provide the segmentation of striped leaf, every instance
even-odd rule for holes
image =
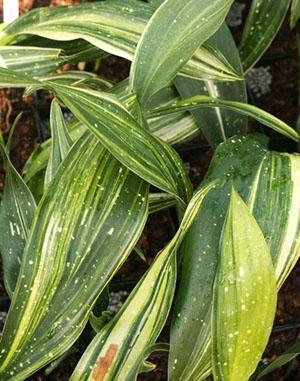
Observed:
[[[60,107],[57,101],[54,99],[51,104],[50,117],[50,124],[52,140],[51,138],[51,150],[47,167],[45,175],[45,188],[47,186],[54,176],[57,171],[59,166],[63,160],[67,155],[72,145],[72,141],[70,137],[66,128],[64,118]]]
[[[147,349],[154,344],[167,318],[172,302],[176,281],[176,251],[202,205],[203,199],[215,184],[210,184],[198,191],[192,199],[187,208],[178,231],[172,240],[158,255],[154,263],[135,288],[115,318],[98,333],[85,352],[71,377],[71,381],[96,380],[119,380],[130,381],[135,380],[145,360]]]
[[[42,87],[40,82],[36,80],[32,77],[28,75],[20,73],[4,68],[0,68],[0,88],[26,88],[24,87],[34,86],[38,88]]]
[[[255,106],[246,103],[224,100],[222,99],[204,96],[195,96],[190,98],[181,100],[173,103],[173,104],[156,108],[148,113],[148,117],[160,116],[178,112],[206,107],[223,108],[234,111],[240,114],[252,117],[261,123],[269,127],[287,137],[297,142],[300,140],[299,134],[295,130],[279,119],[265,111]]]
[[[245,203],[233,188],[220,243],[219,263],[214,284],[212,316],[212,358],[214,379],[225,381],[248,381],[255,370],[266,346],[270,335],[275,315],[277,295],[276,280],[270,252],[260,229]]]
[[[142,33],[154,10],[150,5],[136,0],[110,0],[92,4],[84,4],[68,7],[42,8],[33,10],[27,13],[5,27],[0,34],[0,44],[4,45],[15,42],[22,43],[22,39],[28,42],[28,34],[61,41],[83,39],[89,43],[88,45],[81,44],[73,55],[68,52],[67,62],[71,63],[80,62],[80,60],[93,59],[102,54],[100,50],[132,60],[138,42]],[[235,80],[240,78],[220,53],[214,54],[208,54],[207,50],[198,49],[196,57],[183,69],[183,74],[197,78],[210,77],[228,80]],[[39,39],[39,46],[49,47],[49,42],[45,39],[43,45]],[[90,44],[98,48],[98,52],[92,49]],[[222,67],[222,74],[218,71]]]
[[[145,223],[148,203],[147,199],[148,185],[124,167],[109,154],[92,134],[87,132],[73,147],[50,184],[37,209],[29,239],[25,248],[20,273],[0,345],[0,379],[22,381],[38,369],[61,355],[71,346],[81,333],[88,319],[89,314],[98,296],[134,247]]]
[[[200,2],[197,0],[165,0],[152,16],[143,33],[139,41],[135,54],[131,68],[130,77],[130,89],[139,96],[138,98],[142,105],[146,105],[149,98],[169,83],[192,56],[200,45],[201,45],[218,30],[225,18],[232,4],[232,0],[204,0]],[[157,43],[157,35],[160,40],[159,46]]]
[[[191,112],[199,127],[210,144],[214,148],[229,137],[240,133],[242,134],[246,132],[247,124],[247,118],[242,116],[238,116],[233,112],[223,108],[208,109],[202,110],[192,110]],[[198,81],[181,77],[177,77],[174,82],[175,85],[182,98],[186,98],[198,95],[204,95],[231,101],[247,102],[246,90],[244,81],[226,82],[219,82],[210,80],[204,81]],[[207,42],[218,48],[238,73],[242,73],[242,67],[237,47],[229,30],[225,24]]]
[[[300,0],[292,0],[291,13],[291,17],[290,24],[291,28],[294,28],[296,25],[300,17]]]
[[[202,186],[211,181],[218,179],[223,185],[212,190],[204,201],[201,214],[197,218],[182,244],[182,265],[180,281],[176,300],[171,332],[171,344],[169,372],[171,381],[199,381],[205,379],[211,370],[210,357],[210,328],[212,291],[218,260],[219,241],[229,201],[229,197],[232,184],[247,204],[263,232],[271,252],[276,274],[277,288],[281,286],[299,257],[300,253],[299,241],[300,235],[300,206],[299,199],[300,156],[277,153],[268,151],[265,147],[262,135],[250,135],[246,137],[238,136],[227,140],[218,147]]]
[[[165,191],[174,195],[183,206],[189,201],[191,195],[191,185],[179,156],[169,145],[152,136],[152,134],[140,126],[117,98],[107,93],[67,86],[60,85],[48,82],[49,87],[54,90],[59,99],[67,106],[77,119],[87,127],[100,139],[102,144],[124,165],[139,176],[153,185]]]
[[[3,193],[0,214],[0,249],[2,258],[4,277],[4,281],[7,292],[11,298],[15,288],[24,249],[31,228],[36,206],[35,201],[29,189],[10,161],[6,149],[1,142],[0,147],[1,153],[4,160],[6,172],[5,185]]]
[[[243,33],[240,49],[240,54],[244,70],[245,73],[252,68],[269,47],[276,35],[286,15],[290,5],[290,0],[278,0],[275,2],[272,0],[252,0],[250,11],[247,18]]]
[[[7,46],[2,46],[0,49],[0,67],[10,69],[10,70],[34,76],[39,75],[43,75],[56,70],[64,61],[61,57],[62,52],[60,49],[42,48],[33,47]]]

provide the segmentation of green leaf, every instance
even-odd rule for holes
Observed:
[[[72,145],[72,141],[70,137],[66,128],[64,118],[60,107],[57,101],[54,99],[51,104],[50,117],[50,123],[52,140],[51,151],[45,175],[45,188],[47,186],[54,176],[59,166],[63,160],[67,155]]]
[[[130,89],[139,96],[138,98],[142,105],[146,105],[150,97],[169,83],[176,75],[181,68],[185,65],[195,52],[199,46],[203,44],[208,38],[216,32],[223,22],[232,4],[232,0],[204,0],[200,2],[197,0],[165,0],[162,5],[158,8],[148,23],[139,41],[135,54],[131,68],[130,77]],[[157,43],[157,35],[160,40],[159,46]]]
[[[201,186],[218,179],[222,185],[212,190],[205,199],[201,212],[185,238],[181,249],[182,265],[171,330],[171,346],[169,366],[170,380],[198,381],[205,379],[210,372],[210,329],[212,288],[218,262],[219,241],[229,201],[229,197],[232,184],[248,205],[253,215],[261,228],[271,252],[276,274],[277,288],[281,286],[299,257],[300,233],[300,207],[299,196],[300,156],[271,152],[266,149],[265,135],[251,135],[234,137],[221,144],[216,151],[206,176]]]
[[[292,29],[295,27],[300,17],[300,0],[292,0],[291,12],[291,16],[290,25]]]
[[[34,76],[47,74],[52,71],[55,71],[64,61],[61,57],[62,52],[60,49],[42,48],[34,47],[8,46],[0,46],[0,66],[3,68],[7,68],[14,71]]]
[[[299,356],[300,352],[300,338],[298,337],[295,343],[289,348],[281,355],[278,357],[268,365],[260,372],[259,373],[255,379],[255,380],[259,380],[260,379],[284,365],[295,359],[295,358]]]
[[[210,109],[208,108],[204,110],[192,110],[191,112],[199,127],[210,144],[214,148],[223,141],[234,135],[246,133],[247,123],[247,118],[242,116],[238,116],[233,112],[223,108],[218,108]],[[210,80],[204,81],[197,81],[181,77],[176,77],[174,83],[182,98],[186,98],[198,95],[206,95],[230,101],[247,102],[246,88],[244,81],[226,82],[219,82]],[[242,67],[237,47],[229,30],[225,24],[207,42],[218,48],[237,72],[242,74]]]
[[[240,49],[240,54],[243,65],[244,72],[248,71],[252,68],[265,52],[271,44],[282,24],[289,8],[290,0],[277,0],[275,5],[274,0],[252,0],[251,8],[247,18],[243,33]]]
[[[177,101],[170,105],[159,107],[149,112],[148,117],[167,115],[173,113],[196,109],[205,107],[222,108],[234,111],[240,114],[252,117],[261,123],[269,127],[287,137],[297,142],[300,140],[299,134],[291,127],[287,125],[287,124],[271,114],[255,106],[246,103],[224,100],[222,99],[204,96],[195,96],[190,98]]]
[[[0,88],[22,88],[30,86],[35,86],[38,88],[42,87],[40,82],[34,79],[30,76],[23,74],[4,68],[0,68]]]
[[[230,202],[225,221],[220,243],[219,263],[214,284],[212,315],[211,319],[212,331],[212,358],[214,379],[226,381],[248,381],[249,377],[253,374],[267,344],[271,332],[276,310],[277,293],[274,269],[269,250],[262,233],[254,218],[251,214],[247,206],[234,189],[232,189]]]
[[[167,318],[172,302],[176,281],[176,251],[200,209],[204,198],[215,184],[211,184],[198,191],[192,199],[187,208],[178,231],[170,242],[158,255],[154,263],[134,289],[117,315],[97,335],[86,350],[71,377],[70,381],[79,381],[96,379],[115,380],[135,380],[142,364],[148,347],[154,344]]]
[[[20,273],[0,345],[0,379],[25,380],[35,371],[64,353],[76,340],[84,328],[94,304],[102,291],[134,247],[143,229],[148,213],[148,185],[120,164],[101,144],[91,133],[87,132],[72,148],[53,179],[39,205],[35,216],[29,239],[25,248]]]
[[[82,60],[92,60],[103,55],[103,51],[132,60],[138,42],[143,31],[154,11],[153,7],[148,4],[135,0],[115,0],[86,4],[80,4],[75,6],[67,7],[39,8],[27,13],[5,27],[0,34],[0,44],[4,45],[15,42],[27,44],[31,43],[36,46],[49,48],[50,45],[66,49],[64,60],[60,65],[64,63],[76,63]],[[208,56],[206,49],[203,53],[200,48],[196,56],[183,70],[183,74],[198,78],[217,75],[218,78],[235,80],[240,79],[220,53]],[[73,46],[73,53],[69,48],[67,41],[75,40]],[[29,35],[45,37],[41,39],[27,39]],[[49,39],[61,41],[60,45],[50,43]],[[84,39],[88,44],[80,42],[77,39]],[[219,72],[220,65],[224,73]],[[99,49],[93,48],[91,44]]]
[[[3,193],[0,215],[0,248],[3,266],[5,287],[10,297],[12,297],[18,276],[24,248],[29,235],[36,207],[35,201],[30,191],[25,183],[14,167],[10,160],[6,148],[0,143],[0,150],[4,161],[6,172],[5,185]]]
[[[105,147],[124,165],[139,176],[153,185],[165,191],[174,195],[183,206],[189,201],[191,195],[191,185],[184,169],[183,164],[178,154],[167,144],[156,138],[149,132],[138,124],[137,122],[116,97],[107,93],[61,85],[48,82],[49,87],[55,92],[58,97],[70,110],[75,116],[79,120],[97,136]]]

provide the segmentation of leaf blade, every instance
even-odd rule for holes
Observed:
[[[214,284],[212,319],[212,351],[213,373],[216,379],[235,381],[235,380],[246,381],[253,374],[267,344],[275,315],[277,294],[275,274],[269,250],[261,231],[246,205],[233,188],[232,190],[229,207],[225,221],[220,246],[220,260]],[[264,290],[263,295],[260,290]]]

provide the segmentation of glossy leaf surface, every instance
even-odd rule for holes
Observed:
[[[212,358],[214,379],[225,381],[248,381],[255,370],[267,344],[272,327],[276,309],[277,291],[275,274],[270,252],[260,229],[247,206],[233,188],[220,242],[219,262],[214,285],[211,323],[212,327]]]
[[[271,152],[266,149],[262,135],[250,135],[246,137],[234,137],[221,144],[217,149],[203,184],[218,179],[223,185],[212,190],[204,201],[202,211],[188,233],[182,245],[182,265],[180,282],[176,300],[171,333],[171,345],[169,370],[170,380],[191,381],[205,379],[210,372],[210,325],[212,289],[218,263],[219,241],[228,205],[232,183],[247,204],[262,230],[270,249],[276,274],[277,288],[281,286],[299,257],[300,217],[300,204],[298,199],[299,195],[300,159],[299,155],[290,155]]]
[[[168,245],[161,251],[153,264],[134,289],[118,314],[99,332],[85,352],[71,378],[72,381],[95,380],[123,380],[130,381],[135,380],[144,362],[148,348],[155,342],[167,318],[171,305],[176,282],[176,251],[202,205],[203,199],[215,184],[209,184],[208,186],[198,191],[190,202],[184,215],[178,231]]]
[[[242,40],[240,47],[240,54],[243,66],[245,72],[252,68],[265,52],[272,42],[276,35],[286,15],[290,5],[290,0],[278,0],[275,2],[272,0],[252,0],[251,7],[246,22],[243,33]]]
[[[160,107],[149,112],[149,116],[158,116],[167,115],[174,112],[180,112],[199,108],[208,107],[218,108],[219,107],[234,111],[243,115],[249,116],[287,137],[297,142],[300,140],[299,134],[295,130],[279,119],[271,114],[255,106],[245,103],[225,100],[211,97],[201,96],[195,96],[190,98],[181,100],[167,106]]]
[[[183,205],[188,202],[191,196],[191,185],[179,156],[169,145],[154,137],[145,129],[136,122],[136,121],[116,97],[106,93],[49,83],[51,87],[55,92],[60,100],[66,105],[75,116],[79,120],[85,125],[100,139],[102,143],[119,161],[145,180],[151,184],[161,189],[174,195],[179,201]]]
[[[3,266],[5,287],[10,297],[12,297],[18,276],[24,248],[29,234],[34,216],[36,206],[35,201],[30,191],[24,181],[14,167],[9,158],[5,147],[0,143],[1,154],[4,160],[6,172],[5,185],[3,193],[0,214],[0,248]]]
[[[130,77],[130,87],[133,92],[137,94],[138,98],[142,105],[146,105],[150,97],[164,87],[175,77],[178,72],[188,61],[196,50],[200,46],[211,36],[216,32],[223,22],[232,4],[232,0],[204,0],[200,2],[197,0],[165,0],[150,19],[139,41],[135,54],[131,68]],[[160,39],[160,43],[157,47],[157,35]]]
[[[203,110],[191,110],[191,113],[195,119],[199,127],[210,144],[214,149],[220,143],[232,136],[238,134],[245,134],[247,126],[247,118],[243,116],[223,108],[207,108]],[[191,79],[181,77],[177,77],[174,82],[175,85],[182,98],[186,98],[197,95],[204,95],[231,101],[247,102],[246,90],[244,81],[224,82],[210,80],[204,81],[198,81]],[[242,67],[237,47],[229,30],[224,24],[207,42],[218,48],[238,73],[242,73]]]
[[[80,4],[75,6],[63,7],[43,8],[32,10],[8,25],[0,32],[0,41],[2,45],[14,43],[16,39],[20,43],[31,43],[41,47],[49,47],[49,39],[57,40],[63,43],[74,40],[83,39],[89,44],[85,45],[79,43],[72,55],[68,48],[66,52],[65,62],[74,63],[87,59],[94,59],[102,55],[100,50],[132,60],[137,44],[146,25],[155,10],[152,6],[137,0],[109,0],[92,4]],[[198,78],[210,78],[215,76],[221,80],[235,80],[240,78],[220,53],[216,54],[208,54],[207,48],[203,52],[199,49],[195,58],[183,70],[183,74]],[[33,39],[28,39],[28,35],[44,37],[37,42]],[[94,46],[98,48],[98,52],[89,45],[90,44]],[[223,72],[218,72],[221,66]]]
[[[86,133],[73,147],[50,184],[38,207],[29,239],[25,248],[21,269],[1,341],[0,370],[0,378],[15,381],[23,380],[38,369],[61,355],[71,346],[81,333],[88,319],[89,314],[98,296],[134,247],[146,221],[148,185],[124,167],[109,154],[92,134]]]
[[[59,166],[63,160],[67,155],[72,145],[72,141],[70,137],[66,128],[64,118],[60,107],[57,101],[53,100],[51,105],[50,116],[50,124],[52,140],[51,151],[45,175],[45,187],[51,181],[57,171]]]

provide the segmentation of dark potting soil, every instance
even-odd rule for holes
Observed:
[[[291,125],[295,126],[299,111],[298,100],[298,81],[299,69],[297,61],[297,52],[295,40],[296,33],[289,30],[289,22],[287,18],[274,42],[264,57],[256,66],[268,66],[272,77],[271,92],[259,98],[251,95],[251,101],[258,106],[270,112]],[[44,139],[42,124],[42,119],[46,117],[36,112],[37,108],[48,110],[50,98],[46,93],[40,92],[35,96],[22,98],[22,90],[0,90],[0,126],[6,138],[16,115],[20,112],[25,111],[15,134],[12,155],[12,160],[20,172],[30,154],[39,142]],[[139,244],[146,257],[146,261],[141,260],[134,252],[114,279],[115,288],[124,287],[130,290],[139,278],[152,263],[157,252],[170,240],[176,228],[176,219],[172,211],[162,212],[151,216],[140,239]],[[294,269],[279,293],[275,326],[295,325],[300,322],[300,261]],[[179,151],[187,166],[192,182],[195,187],[199,185],[208,167],[213,153],[201,137]],[[76,352],[67,357],[50,375],[45,376],[43,370],[28,379],[34,381],[63,381],[68,379],[87,344],[90,340],[90,328],[88,327],[76,346]],[[292,345],[300,332],[299,327],[272,334],[269,344],[263,357],[268,361],[272,361]],[[126,60],[115,57],[110,57],[102,61],[97,73],[114,82],[124,79],[128,74],[130,65]],[[289,366],[285,366],[263,379],[267,381],[295,381],[300,380],[300,364],[298,360],[294,360]],[[167,357],[163,355],[151,356],[150,360],[157,365],[156,370],[148,374],[142,374],[138,376],[138,381],[167,381]],[[22,13],[34,7],[74,4],[77,0],[24,0],[20,2]],[[271,139],[271,148],[283,151],[292,151],[296,149],[295,145],[272,131],[266,130]],[[168,340],[170,326],[168,322],[158,341],[163,342]],[[3,188],[4,176],[3,164],[0,168],[0,192]],[[239,41],[241,34],[241,27],[232,30]],[[0,279],[0,296],[6,295],[2,279]],[[251,121],[250,125],[251,131],[259,130],[258,124]],[[87,69],[94,70],[94,65],[87,65]],[[2,10],[2,1],[0,1],[0,13]],[[249,7],[249,1],[243,1]]]

